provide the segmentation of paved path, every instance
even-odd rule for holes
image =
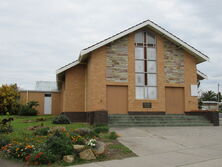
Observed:
[[[133,150],[138,156],[138,157],[129,158],[121,160],[115,160],[88,164],[75,166],[76,167],[222,167],[222,126],[218,127],[172,127],[142,128],[123,128],[113,129],[122,136],[118,140]]]

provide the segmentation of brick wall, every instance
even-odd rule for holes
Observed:
[[[38,101],[39,104],[40,105],[35,108],[39,111],[40,116],[41,115],[45,114],[44,113],[44,97],[45,93],[51,93],[49,92],[41,92],[27,91],[29,92],[25,91],[21,91],[20,94],[20,102],[21,104],[25,104],[30,101]],[[52,98],[52,114],[57,115],[59,114],[61,110],[60,109],[60,92],[51,92]]]
[[[85,111],[85,65],[78,65],[70,69],[65,72],[65,82],[63,86],[64,86],[63,96],[63,111],[61,112],[76,112]]]
[[[87,96],[86,103],[86,111],[92,111],[105,110],[106,108],[106,46],[103,47],[98,49],[92,52],[89,58],[87,63],[87,67],[86,72],[87,70],[86,84],[87,82],[86,91],[86,98]]]

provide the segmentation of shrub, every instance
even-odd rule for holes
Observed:
[[[70,124],[71,122],[69,118],[65,115],[63,114],[61,114],[53,120],[53,124]]]
[[[0,137],[0,148],[1,148],[6,145],[10,143],[11,140],[7,137],[2,135]]]
[[[105,133],[109,132],[109,127],[107,126],[100,126],[96,127],[93,129],[95,133],[99,134],[100,133]]]
[[[118,138],[118,134],[117,136],[116,132],[112,131],[114,132],[109,133],[109,134],[108,138],[111,139],[115,140],[116,139]]]
[[[15,120],[11,117],[7,117],[9,118],[2,119],[0,123],[0,133],[10,133],[14,130],[13,129],[11,125],[11,121]]]
[[[34,116],[38,114],[38,110],[35,109],[35,107],[39,106],[39,103],[36,101],[31,101],[26,104],[24,105],[21,105],[19,113],[19,115],[26,116]]]
[[[19,94],[17,85],[15,84],[11,85],[2,85],[0,88],[0,114],[7,114],[5,113],[13,111],[16,107],[16,106],[18,103]]]
[[[67,133],[61,133],[63,132],[56,131],[54,135],[50,136],[46,141],[45,143],[46,149],[47,150],[59,156],[60,156],[60,158],[65,155],[68,155],[73,154],[73,149],[72,142],[70,138],[71,137],[65,134]]]
[[[36,129],[34,133],[34,135],[39,136],[47,136],[49,133],[49,129],[51,128],[47,127],[43,127],[43,128]]]

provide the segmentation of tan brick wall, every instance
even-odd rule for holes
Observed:
[[[98,49],[91,53],[89,60],[88,58],[87,69],[87,85],[86,90],[87,102],[86,100],[87,111],[106,110],[106,64],[106,48],[105,46],[103,47]]]
[[[37,101],[39,102],[39,106],[35,108],[39,111],[40,116],[41,115],[45,114],[44,113],[44,96],[46,92],[41,92],[27,91],[29,92],[25,91],[21,91],[20,94],[20,102],[21,104],[25,104],[30,101]],[[56,115],[60,113],[60,95],[59,91],[58,93],[56,92],[51,93],[52,95],[52,114],[55,114]]]
[[[81,112],[85,111],[85,69],[85,65],[78,65],[70,69],[65,72],[65,81],[63,85],[62,91],[63,97],[62,95],[63,101],[62,99],[63,112]]]

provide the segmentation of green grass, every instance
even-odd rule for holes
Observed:
[[[127,147],[121,144],[112,144],[114,145],[110,145],[109,148],[112,149],[118,150],[120,153],[132,153],[132,151]]]
[[[42,124],[43,126],[50,127],[60,126],[64,127],[68,130],[70,130],[83,127],[89,127],[89,125],[85,123],[80,123],[62,124],[52,124],[52,120],[57,116],[49,115],[46,115],[42,116],[9,116],[14,118],[14,121],[11,123],[13,127],[13,132],[9,134],[7,134],[8,137],[12,139],[22,140],[24,137],[28,137],[34,132],[30,130],[27,130],[29,127],[38,126]],[[47,120],[37,122],[36,119],[39,118],[44,118]],[[7,116],[0,116],[0,120],[9,117]],[[32,120],[34,122],[25,123],[23,122],[28,120]]]

